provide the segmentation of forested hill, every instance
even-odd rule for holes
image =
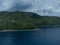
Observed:
[[[0,12],[0,29],[28,29],[35,28],[39,26],[48,25],[60,25],[60,17],[50,16],[41,16],[34,13],[28,12],[18,12],[20,11],[10,12],[9,12],[4,11]]]

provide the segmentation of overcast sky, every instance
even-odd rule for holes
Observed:
[[[42,15],[47,14],[45,15],[57,15],[58,14],[59,17],[60,13],[60,0],[0,0],[0,11],[8,11],[6,10],[12,11],[17,10],[30,12],[34,12]],[[51,11],[52,13],[51,14],[47,13],[43,13],[42,14],[43,10]],[[55,14],[55,13],[56,13],[56,14]]]

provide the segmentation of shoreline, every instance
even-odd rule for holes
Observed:
[[[42,29],[45,28],[51,28],[60,27],[60,26],[45,26],[47,27],[43,26],[40,26],[40,27],[32,29],[0,29],[0,32],[11,32],[15,31],[13,32],[18,31],[37,31],[42,28]]]
[[[37,31],[39,29],[22,29],[20,30],[0,30],[0,32],[12,32],[15,31],[13,32],[20,31]]]

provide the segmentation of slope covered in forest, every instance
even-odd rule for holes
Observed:
[[[60,17],[50,16],[42,16],[35,14],[37,13],[27,12],[21,12],[17,11],[11,12],[2,11],[1,13],[0,11],[0,29],[30,29],[35,28],[39,26],[50,25],[60,25]]]

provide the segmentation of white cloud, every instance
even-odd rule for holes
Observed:
[[[45,10],[54,9],[53,5],[49,4],[45,4],[42,9],[41,7],[41,10],[47,9]]]
[[[14,0],[2,0],[0,7],[0,11],[4,11],[12,7],[13,3],[12,5],[13,1]]]
[[[60,1],[56,1],[55,3],[48,3],[43,6],[44,7],[40,9],[42,10],[49,10],[53,12],[60,12]]]
[[[54,12],[60,12],[60,1],[59,0],[0,0],[0,2],[1,4],[0,4],[0,11],[5,11],[5,10],[8,10],[16,7],[14,7],[17,3],[19,4],[18,7],[20,8],[19,10],[21,10],[21,8],[25,8],[24,11],[29,11],[29,12],[36,12],[36,13],[41,13],[39,11],[46,9],[46,10],[50,10]],[[24,7],[24,6],[27,6],[27,7]],[[19,7],[19,6],[21,6]],[[28,6],[30,6],[28,7]],[[20,8],[20,7],[22,7]]]

